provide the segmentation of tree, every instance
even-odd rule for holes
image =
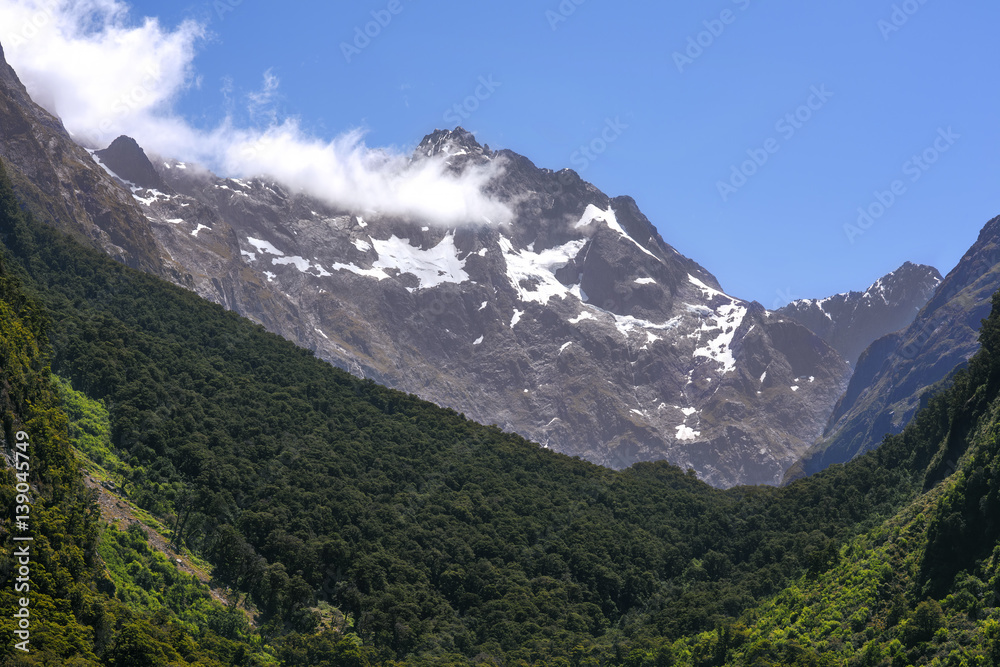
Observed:
[[[153,639],[144,630],[140,623],[131,623],[122,629],[108,653],[103,657],[107,667],[156,667],[167,662],[166,658]]]

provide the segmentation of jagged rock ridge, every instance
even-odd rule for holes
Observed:
[[[942,280],[940,273],[933,267],[906,262],[896,270],[880,278],[863,292],[852,291],[821,299],[803,299],[794,301],[776,311],[800,322],[825,340],[854,366],[862,353],[877,339],[908,326],[932,296]]]
[[[664,459],[696,471],[715,486],[775,482],[819,435],[851,369],[828,344],[794,321],[727,294],[710,272],[666,243],[630,197],[609,197],[571,171],[552,172],[509,150],[492,151],[462,129],[434,131],[415,149],[412,160],[445,160],[454,172],[492,162],[503,166],[488,188],[513,209],[513,221],[503,224],[470,223],[443,228],[416,221],[341,209],[285,188],[267,178],[221,179],[196,166],[146,154],[126,137],[93,154],[76,145],[56,118],[33,103],[8,66],[0,67],[0,153],[26,201],[36,207],[41,222],[51,222],[122,261],[171,280],[256,321],[345,369],[456,409],[481,422],[497,424],[554,449],[618,468],[640,461]]]

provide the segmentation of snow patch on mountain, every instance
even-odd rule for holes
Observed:
[[[256,248],[259,253],[262,254],[268,253],[280,257],[281,257],[285,254],[279,250],[269,242],[252,237],[248,237],[247,240],[252,247]]]
[[[391,277],[379,268],[365,269],[353,264],[339,263],[335,263],[331,266],[334,271],[339,271],[343,270],[351,272],[364,277],[374,278],[380,281]]]
[[[133,197],[136,201],[148,207],[161,199],[168,200],[172,198],[171,196],[154,189],[145,189],[126,182],[126,184],[131,186]],[[142,197],[137,193],[143,192],[148,196]]]
[[[703,333],[721,332],[705,345],[696,349],[693,354],[694,358],[703,357],[711,359],[721,364],[723,373],[729,373],[735,370],[736,362],[731,347],[735,334],[747,312],[747,308],[737,303],[734,303],[717,308],[716,314],[703,323],[701,328],[693,333],[700,338]]]
[[[681,320],[679,316],[663,323],[656,323],[631,316],[625,316],[609,313],[615,319],[615,325],[619,332],[626,336],[634,330],[639,329],[670,330],[674,329],[680,324]]]
[[[402,274],[408,273],[418,278],[420,288],[425,289],[445,283],[454,283],[459,284],[469,280],[469,276],[464,269],[466,263],[458,258],[458,251],[454,243],[454,232],[450,232],[434,247],[426,250],[414,246],[406,239],[401,239],[393,235],[387,241],[372,239],[372,243],[379,256],[378,260],[373,264],[373,268],[388,270],[396,269]]]
[[[572,295],[569,289],[556,279],[554,272],[574,259],[586,244],[586,239],[577,239],[556,247],[537,252],[527,249],[515,251],[512,242],[501,234],[499,242],[507,267],[507,275],[511,285],[517,292],[519,299],[523,302],[533,302],[545,305],[553,297],[567,297]]]
[[[307,272],[312,266],[310,261],[298,256],[289,256],[291,257],[272,258],[271,263],[274,265],[293,265],[301,272]]]
[[[585,228],[596,222],[603,222],[612,230],[616,232],[629,241],[646,254],[658,260],[658,257],[631,237],[619,223],[613,208],[609,207],[606,211],[593,204],[589,204],[580,219],[574,226],[575,229]]]
[[[702,435],[700,431],[696,431],[689,427],[683,424],[676,427],[676,439],[681,441],[688,440],[694,440]]]
[[[717,296],[721,296],[732,300],[733,298],[726,294],[707,285],[688,273],[688,280],[704,293],[704,296],[710,300]]]

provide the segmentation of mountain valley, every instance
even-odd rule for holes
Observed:
[[[489,192],[512,216],[452,224],[337,205],[262,175],[232,178],[145,149],[125,135],[104,146],[79,146],[58,118],[33,102],[0,50],[0,408],[4,507],[20,509],[0,519],[0,605],[30,611],[30,620],[0,616],[0,657],[5,665],[264,667],[587,666],[636,667],[1000,665],[1000,217],[989,221],[962,260],[944,277],[933,267],[907,262],[862,291],[794,301],[774,311],[725,289],[711,272],[670,245],[630,196],[608,196],[570,169],[551,171],[510,150],[492,150],[462,128],[430,132],[409,159],[453,174],[490,173]],[[30,532],[30,589],[15,589],[18,547]]]

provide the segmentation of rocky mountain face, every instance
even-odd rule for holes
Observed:
[[[981,322],[990,313],[991,297],[1000,287],[1000,216],[986,224],[975,243],[938,287],[935,293],[908,327],[878,339],[861,355],[847,391],[838,402],[822,439],[801,461],[789,470],[787,480],[810,474],[833,464],[846,461],[879,445],[885,434],[900,432],[924,399],[979,349],[978,334]]]
[[[195,166],[160,157],[150,161],[136,142],[122,137],[104,150],[90,152],[76,145],[58,119],[35,104],[5,62],[0,67],[0,157],[38,221],[56,224],[125,263],[173,281],[258,322],[344,369],[455,409],[476,420],[501,426],[557,450],[619,469],[640,461],[664,459],[692,469],[715,486],[780,482],[784,471],[814,443],[848,380],[851,368],[828,344],[797,322],[725,293],[713,275],[666,243],[629,197],[609,197],[571,171],[540,169],[523,156],[482,146],[465,130],[433,132],[415,150],[413,160],[444,159],[453,171],[494,162],[503,166],[489,188],[515,213],[510,223],[473,222],[446,228],[416,221],[335,208],[264,178],[223,179]]]
[[[821,299],[807,299],[797,300],[781,308],[777,312],[798,321],[820,336],[835,349],[853,366],[864,351],[877,339],[908,326],[914,319],[922,307],[930,300],[943,278],[934,267],[907,262],[898,269],[882,277],[863,292],[852,291]]]
[[[72,141],[59,119],[33,102],[12,68],[7,64],[0,45],[0,155],[19,195],[38,220],[49,222],[128,265],[179,281],[181,276],[163,261],[150,224],[130,192],[117,180],[96,165],[86,150]]]
[[[226,179],[172,159],[147,159],[136,144],[124,137],[93,157],[132,187],[164,254],[188,271],[187,283],[202,296],[222,304],[355,373],[461,411],[477,421],[496,424],[556,450],[620,469],[638,461],[668,459],[718,486],[780,482],[783,472],[816,440],[851,371],[833,348],[800,324],[725,293],[713,275],[666,243],[629,197],[610,198],[569,170],[554,173],[510,151],[492,151],[460,129],[429,134],[414,152],[414,160],[445,157],[454,170],[496,161],[504,167],[492,186],[516,213],[509,224],[474,223],[447,228],[334,208],[265,179]]]

